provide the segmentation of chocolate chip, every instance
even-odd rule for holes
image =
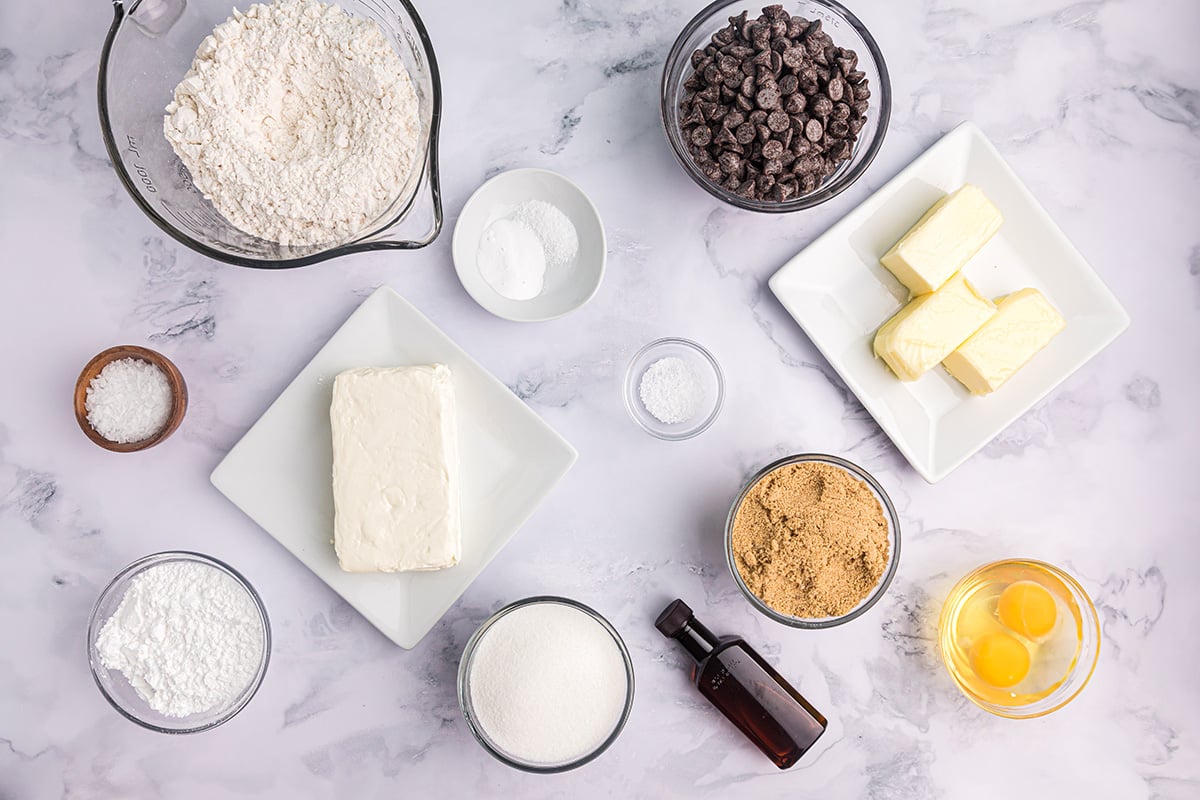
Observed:
[[[804,130],[805,135],[808,140],[814,143],[820,141],[824,133],[823,126],[819,120],[815,119],[811,119],[807,123]]]
[[[793,69],[800,69],[808,59],[806,50],[802,47],[792,47],[781,54],[783,64]]]
[[[723,119],[723,125],[727,128],[732,129],[741,125],[746,119],[744,112],[733,108]]]
[[[758,137],[761,142],[765,142],[771,139],[772,131],[765,125],[759,125],[757,128]]]
[[[849,135],[849,124],[843,120],[833,119],[828,126],[828,133],[835,138],[843,138]]]
[[[744,111],[749,111],[753,108],[753,104],[746,95],[739,94],[734,101],[735,105],[740,109]]]
[[[762,157],[773,160],[780,159],[784,151],[784,147],[781,141],[775,140],[771,140],[762,145]]]
[[[767,122],[767,126],[773,133],[781,133],[789,129],[790,125],[790,118],[783,110],[775,110],[768,115]]]
[[[827,95],[829,99],[836,102],[842,100],[845,92],[846,87],[841,78],[835,77],[829,81],[827,88]]]
[[[828,116],[833,110],[833,103],[828,96],[821,95],[816,95],[812,100],[809,108],[812,113],[819,117],[824,118]]]
[[[692,130],[691,139],[692,143],[700,147],[704,147],[711,143],[712,137],[712,132],[706,125],[698,125]]]
[[[760,89],[756,95],[756,103],[760,109],[771,110],[778,108],[781,100],[781,94],[777,86]]]
[[[750,121],[738,126],[735,132],[737,142],[744,145],[749,143],[754,140],[756,133],[755,127]]]
[[[779,79],[778,84],[779,89],[782,95],[787,96],[794,94],[799,90],[799,79],[794,75],[784,75]]]
[[[797,93],[789,96],[785,102],[784,109],[788,114],[797,115],[805,111],[806,105],[806,97],[802,94]]]

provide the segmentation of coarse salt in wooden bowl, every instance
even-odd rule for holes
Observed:
[[[165,440],[179,427],[186,413],[188,398],[186,383],[175,364],[158,352],[142,347],[131,345],[120,345],[105,350],[93,357],[82,370],[76,383],[74,394],[75,417],[81,429],[94,444],[113,452],[134,452],[147,449]],[[172,403],[166,423],[153,435],[136,442],[120,443],[106,439],[89,424],[86,404],[88,387],[92,381],[108,364],[126,358],[131,358],[145,361],[159,368],[166,378],[171,391]]]

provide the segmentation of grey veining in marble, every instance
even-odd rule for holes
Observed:
[[[0,798],[536,797],[1110,798],[1200,798],[1200,637],[1196,632],[1200,562],[1200,224],[1200,5],[1193,0],[857,1],[850,4],[880,40],[894,81],[893,125],[879,157],[859,184],[815,211],[784,217],[748,215],[717,204],[676,167],[660,129],[657,98],[662,58],[699,3],[672,0],[548,0],[419,4],[444,70],[443,164],[448,231],[427,251],[356,256],[276,275],[219,265],[180,247],[139,214],[108,165],[96,120],[96,69],[110,8],[100,0],[0,4],[0,318],[7,362],[0,390]],[[399,651],[209,486],[208,472],[361,300],[378,284],[393,285],[578,447],[579,464],[415,651]],[[772,271],[962,119],[978,123],[1132,313],[1128,333],[942,483],[929,487],[913,472],[764,286]],[[234,722],[196,737],[167,737],[137,729],[107,707],[88,676],[83,629],[98,591],[129,560],[166,547],[197,549],[230,561],[257,585],[274,619],[274,657],[262,691]],[[638,698],[626,732],[602,759],[573,773],[543,778],[508,771],[478,749],[458,714],[454,680],[459,652],[476,625],[500,605],[535,592],[571,595],[602,610],[626,636],[638,675]],[[771,458],[802,450],[837,452],[862,463],[885,484],[904,520],[903,562],[889,595],[860,621],[825,633],[790,631],[755,615],[727,574],[720,538],[726,508],[742,481]],[[1043,719],[1016,723],[986,716],[958,693],[940,665],[934,634],[942,598],[957,578],[981,562],[1016,554],[1043,558],[1071,570],[1095,600],[1104,629],[1100,665],[1090,686],[1070,707]],[[610,237],[609,272],[594,302],[563,320],[525,327],[489,316],[460,288],[450,261],[450,231],[463,201],[486,177],[513,166],[548,166],[578,181],[598,204]],[[688,686],[686,657],[652,629],[652,617],[672,597],[683,596],[715,631],[742,633],[830,717],[830,732],[796,769],[779,773]],[[192,390],[189,417],[168,444],[133,457],[96,449],[77,431],[68,399],[78,370],[95,351],[124,341],[158,347],[179,364]],[[627,360],[645,341],[670,334],[697,338],[724,364],[730,391],[723,417],[701,438],[679,445],[650,440],[625,417],[619,386]]]

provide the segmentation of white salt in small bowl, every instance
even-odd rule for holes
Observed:
[[[697,436],[709,428],[716,420],[723,406],[725,388],[722,370],[712,354],[696,342],[683,338],[662,338],[648,344],[638,351],[630,362],[626,371],[623,390],[626,409],[635,423],[652,436],[667,441],[683,441]],[[640,389],[643,377],[652,365],[663,358],[680,358],[689,366],[699,382],[699,393],[695,410],[689,419],[676,423],[663,422],[652,414],[642,401]]]
[[[535,322],[556,319],[584,305],[595,295],[603,278],[606,262],[606,238],[599,212],[581,188],[560,174],[545,169],[523,168],[500,173],[481,185],[464,205],[454,229],[452,251],[456,271],[463,286],[477,303],[494,315],[516,322]],[[570,219],[577,232],[579,244],[578,252],[573,262],[563,267],[548,267],[542,294],[527,300],[512,300],[500,294],[482,276],[476,259],[483,233],[492,223],[508,214],[521,204],[532,200],[540,200],[555,206]]]
[[[225,563],[209,556],[189,551],[167,551],[146,556],[132,563],[119,572],[101,593],[90,615],[87,633],[89,665],[97,687],[113,708],[125,718],[151,731],[168,734],[189,734],[210,730],[232,719],[249,703],[261,685],[267,669],[271,647],[270,625],[265,607],[259,595],[246,578]],[[260,617],[262,625],[262,647],[258,667],[245,687],[225,705],[185,717],[170,717],[153,709],[121,672],[107,668],[101,660],[98,645],[101,629],[118,609],[134,578],[153,567],[177,561],[200,563],[226,574],[247,593]]]

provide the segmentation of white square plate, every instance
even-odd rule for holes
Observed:
[[[577,452],[526,405],[395,292],[385,286],[371,294],[220,463],[211,476],[213,485],[277,540],[396,644],[410,649],[419,642],[507,542],[575,461]],[[415,365],[442,362],[451,368],[458,414],[461,473],[462,560],[453,568],[431,572],[382,574],[346,573],[339,568],[333,546],[332,447],[329,414],[333,376],[347,368]]]
[[[768,281],[772,291],[916,470],[930,483],[941,479],[984,446],[1120,334],[1130,323],[1125,310],[977,127],[968,122],[957,127],[785,265]],[[1000,209],[1005,219],[999,232],[963,270],[981,293],[992,298],[1026,287],[1038,287],[1065,317],[1067,328],[1001,388],[987,397],[974,397],[943,369],[935,369],[917,381],[903,384],[872,351],[875,331],[907,301],[907,291],[878,260],[935,201],[965,183],[977,184]]]

